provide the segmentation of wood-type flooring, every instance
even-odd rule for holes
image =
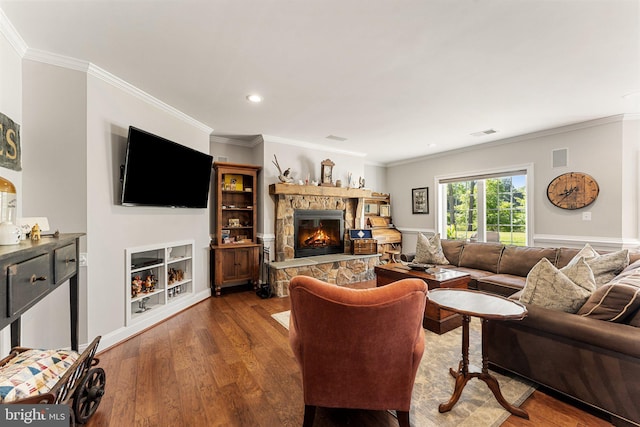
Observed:
[[[221,297],[212,297],[121,343],[100,353],[100,365],[106,372],[106,392],[96,412],[86,425],[90,427],[105,426],[145,426],[198,427],[227,426],[250,427],[301,426],[304,410],[301,375],[288,343],[288,332],[272,319],[271,314],[290,309],[289,298],[260,299],[252,290],[240,292],[229,291]],[[503,423],[503,427],[552,426],[598,427],[612,425],[590,409],[581,408],[545,391],[537,390],[521,406],[530,413],[530,421],[511,416]],[[317,411],[314,427],[345,426],[395,427],[399,424],[394,417],[383,411],[321,409]],[[364,282],[357,287],[375,286],[375,282]]]

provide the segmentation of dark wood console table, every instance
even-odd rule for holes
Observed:
[[[0,273],[3,277],[0,281],[0,330],[11,324],[11,347],[20,346],[21,324],[21,315],[69,279],[70,286],[70,300],[71,346],[73,350],[78,351],[78,326],[79,296],[78,283],[79,261],[79,239],[84,233],[75,233],[71,234],[61,234],[57,237],[45,236],[38,241],[25,240],[16,245],[0,246]]]
[[[450,369],[450,373],[455,379],[455,386],[453,394],[448,402],[439,405],[439,413],[447,412],[457,403],[466,384],[471,378],[478,378],[486,383],[499,403],[512,414],[527,419],[530,415],[524,410],[514,406],[505,400],[500,390],[499,384],[495,377],[488,372],[488,363],[486,333],[487,324],[489,320],[520,320],[528,314],[525,306],[519,302],[502,297],[477,291],[461,289],[435,289],[428,293],[428,300],[441,307],[450,309],[463,315],[462,351],[462,359],[457,370]],[[469,325],[471,316],[479,317],[482,322],[482,367],[480,371],[473,369],[469,363]]]

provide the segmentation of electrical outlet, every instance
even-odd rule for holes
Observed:
[[[582,215],[582,220],[586,221],[590,221],[591,219],[591,212],[583,212]]]
[[[79,262],[80,267],[86,267],[88,264],[88,258],[87,253],[80,253],[79,256],[80,260],[79,258],[80,264]]]

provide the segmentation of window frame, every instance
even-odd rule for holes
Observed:
[[[529,246],[533,241],[534,216],[533,216],[535,199],[534,186],[534,168],[532,163],[521,165],[515,165],[497,168],[454,173],[443,175],[434,176],[434,185],[436,192],[434,199],[436,206],[436,229],[442,238],[446,238],[447,234],[447,214],[446,209],[447,203],[446,184],[441,181],[459,180],[460,181],[478,179],[496,178],[502,174],[507,175],[514,175],[514,171],[524,171],[526,176],[526,182],[525,186],[526,196],[526,239],[525,246]],[[485,192],[483,188],[483,192],[478,191],[478,241],[485,241],[486,231]]]

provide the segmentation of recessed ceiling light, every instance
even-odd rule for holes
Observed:
[[[263,99],[262,96],[261,96],[257,94],[249,94],[251,95],[247,95],[246,99],[249,101],[253,103],[258,103],[262,102]]]

